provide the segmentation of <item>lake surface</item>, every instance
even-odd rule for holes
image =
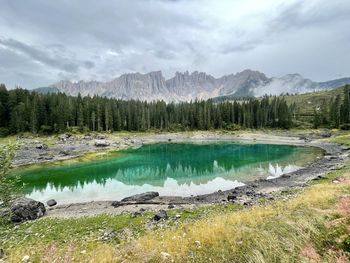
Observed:
[[[227,190],[259,178],[270,178],[277,177],[285,173],[293,171],[307,164],[322,154],[320,149],[309,147],[299,147],[284,145],[254,144],[246,144],[231,142],[203,143],[166,143],[145,145],[139,148],[113,152],[96,160],[77,163],[63,163],[59,165],[44,165],[39,168],[22,169],[18,171],[25,185],[24,192],[29,197],[44,202],[52,198],[56,199],[61,204],[66,203],[105,200],[119,200],[127,196],[148,191],[157,191],[162,195],[175,195],[186,196],[210,193],[219,190]]]

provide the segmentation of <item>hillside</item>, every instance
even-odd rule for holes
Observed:
[[[312,122],[314,115],[314,109],[320,107],[323,103],[327,104],[338,95],[343,96],[344,91],[344,87],[340,87],[333,90],[321,91],[315,92],[296,95],[282,96],[286,101],[290,105],[295,103],[296,107],[296,119],[301,123],[299,124],[309,126]]]

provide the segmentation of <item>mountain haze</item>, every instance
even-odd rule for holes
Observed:
[[[83,81],[73,82],[64,80],[54,84],[49,87],[36,89],[40,92],[62,92],[68,95],[76,96],[80,93],[82,96],[95,95],[126,100],[134,99],[151,101],[156,100],[163,100],[168,102],[175,101],[188,101],[198,99],[205,99],[221,97],[239,98],[242,97],[257,97],[265,94],[278,95],[282,93],[290,93],[297,94],[327,89],[332,89],[350,83],[350,78],[345,78],[318,83],[304,77],[299,74],[289,74],[282,77],[275,77],[269,78],[264,73],[247,69],[241,72],[216,78],[204,72],[195,71],[191,73],[187,71],[183,72],[176,72],[174,77],[166,80],[160,71],[156,71],[144,74],[138,73],[132,73],[124,74],[107,82],[91,81]]]

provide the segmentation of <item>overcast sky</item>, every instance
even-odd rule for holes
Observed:
[[[17,85],[27,88],[34,88],[51,84],[61,79],[78,80],[108,80],[128,72],[139,72],[143,73],[161,69],[167,79],[177,71],[204,71],[217,77],[243,70],[247,68],[262,71],[268,76],[280,76],[290,73],[299,73],[306,77],[319,81],[350,76],[350,0],[227,0],[117,0],[113,1],[89,0],[0,0],[0,82],[10,87]]]

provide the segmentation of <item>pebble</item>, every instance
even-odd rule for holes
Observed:
[[[171,257],[169,253],[165,252],[161,252],[160,254],[163,260],[164,259],[165,260],[170,258]]]
[[[29,262],[30,258],[30,256],[29,255],[25,255],[24,257],[23,255],[22,262]]]

